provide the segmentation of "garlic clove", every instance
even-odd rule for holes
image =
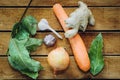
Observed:
[[[49,30],[53,32],[53,33],[57,35],[58,38],[62,39],[62,36],[53,29],[51,28],[47,20],[45,19],[41,19],[41,20],[38,24],[39,31],[40,30],[44,31],[45,30]]]

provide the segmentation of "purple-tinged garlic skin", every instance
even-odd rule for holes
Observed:
[[[55,45],[56,41],[56,38],[51,34],[47,35],[46,35],[44,39],[44,42],[47,47],[51,47]]]

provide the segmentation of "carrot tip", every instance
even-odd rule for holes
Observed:
[[[61,6],[61,4],[57,3],[53,5],[53,9],[54,8],[58,6]]]

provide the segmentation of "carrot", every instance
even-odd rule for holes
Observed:
[[[73,53],[78,66],[79,66],[79,68],[85,72],[89,70],[90,68],[90,62],[86,48],[84,43],[82,39],[79,34],[75,35],[74,37],[70,38],[69,39]],[[66,13],[60,4],[56,4],[53,6],[53,10],[55,14],[62,26],[64,30],[65,31],[69,30],[68,29],[67,30],[66,25],[64,21],[68,18],[67,14]]]

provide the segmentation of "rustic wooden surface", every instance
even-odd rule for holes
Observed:
[[[105,66],[102,72],[98,75],[94,77],[92,76],[91,75],[89,72],[85,73],[82,72],[77,66],[73,57],[74,56],[70,56],[70,65],[67,70],[62,73],[55,76],[53,73],[53,71],[50,67],[47,62],[47,58],[45,57],[32,57],[36,60],[40,61],[42,65],[43,65],[45,70],[41,71],[40,70],[39,77],[37,78],[42,79],[59,79],[57,78],[62,79],[74,79],[89,78],[105,78],[109,79],[120,78],[119,75],[120,75],[119,71],[120,73],[120,68],[119,70],[120,65],[118,65],[120,58],[119,56],[104,56],[105,62]],[[19,73],[19,72],[10,67],[9,63],[8,62],[7,57],[2,57],[1,59],[0,57],[0,61],[2,65],[0,67],[0,74],[1,78],[6,79],[29,79],[28,77],[24,77],[26,76]]]
[[[0,6],[27,6],[29,2],[29,0],[0,0]]]
[[[104,55],[120,55],[120,44],[118,44],[120,40],[120,33],[102,33],[104,41],[104,52],[103,50]],[[64,38],[63,40],[58,39],[56,36],[55,34],[56,39],[57,38],[57,42],[54,47],[47,48],[44,44],[42,46],[38,47],[37,51],[34,52],[30,55],[47,55],[52,49],[57,47],[58,46],[64,46],[70,55],[73,55],[72,52],[71,48],[67,39]],[[5,53],[7,50],[9,44],[10,36],[10,32],[0,32],[2,39],[1,37],[0,50],[0,55],[6,55]],[[91,33],[89,32],[85,32],[87,33],[80,33],[81,36],[84,41],[87,48],[88,51],[89,49],[91,41],[95,38],[95,37],[98,33],[91,32]],[[54,35],[53,33],[49,32],[44,33],[40,32],[37,32],[37,35],[34,37],[41,39],[45,37],[45,35],[49,34],[53,34]],[[63,37],[64,37],[63,32],[59,32]]]
[[[103,36],[104,44],[103,53],[105,62],[105,66],[101,73],[96,76],[92,76],[89,72],[85,73],[80,70],[77,66],[74,59],[70,45],[67,39],[60,40],[55,36],[57,38],[57,42],[54,47],[50,47],[50,48],[47,47],[43,44],[39,47],[38,48],[35,52],[31,53],[32,58],[33,58],[41,62],[41,63],[44,67],[44,70],[39,72],[39,76],[38,79],[74,79],[89,78],[93,78],[112,79],[120,79],[120,0],[80,0],[82,1],[87,3],[89,7],[92,11],[96,20],[96,24],[94,27],[88,26],[86,32],[79,31],[79,33],[84,41],[87,48],[87,50],[89,50],[90,44],[91,42],[99,32],[101,32]],[[0,0],[0,37],[0,79],[31,79],[26,76],[11,68],[8,62],[6,53],[9,43],[11,31],[14,24],[14,23],[19,21],[21,17],[22,16],[27,4],[29,3],[29,0],[11,0],[7,1],[3,0]],[[26,15],[31,15],[35,17],[38,21],[43,18],[49,19],[48,20],[50,25],[64,37],[64,32],[62,28],[54,14],[52,10],[52,5],[55,3],[59,3],[63,5],[68,15],[77,8],[77,3],[79,0],[33,0],[30,7],[27,12]],[[61,73],[56,76],[54,75],[52,70],[50,66],[48,65],[47,60],[47,56],[50,51],[58,46],[62,46],[65,47],[68,52],[70,56],[70,65],[68,69]],[[44,32],[38,31],[35,37],[38,38],[44,38],[45,35],[50,34],[54,34],[50,32]]]
[[[89,30],[120,30],[120,7],[90,7],[90,8],[92,11],[95,17],[96,21],[95,27],[91,27],[91,26],[86,29]],[[20,15],[23,13],[24,9],[22,8],[11,8],[13,9],[9,8],[10,9],[5,8],[3,9],[4,8],[0,9],[0,14],[2,17],[0,19],[0,30],[11,30],[13,24],[19,20],[20,19]],[[31,15],[35,17],[39,22],[41,20],[39,19],[46,18],[48,20],[50,25],[56,30],[62,30],[62,28],[59,23],[56,19],[56,18],[52,10],[52,8],[29,8],[29,9],[26,14],[27,15]],[[76,9],[74,8],[65,8],[65,12],[66,11],[68,15],[73,11]],[[13,20],[10,19],[12,18]],[[17,11],[17,15],[16,13]],[[6,23],[7,22],[9,23]]]
[[[78,0],[33,0],[32,6],[51,6],[56,3],[59,3],[63,5],[64,6],[77,6],[78,3],[76,3],[81,0]],[[80,1],[82,1],[88,4],[88,6],[120,6],[120,0],[82,0]]]
[[[33,0],[32,4],[30,5],[33,6],[51,6],[56,3],[59,3],[63,5],[64,6],[77,6],[77,2],[80,1],[80,0]],[[120,6],[120,0],[81,0],[82,1],[88,4],[88,6]],[[13,0],[5,1],[4,0],[0,0],[0,6],[26,6],[28,4],[29,0],[15,0],[17,1]]]

